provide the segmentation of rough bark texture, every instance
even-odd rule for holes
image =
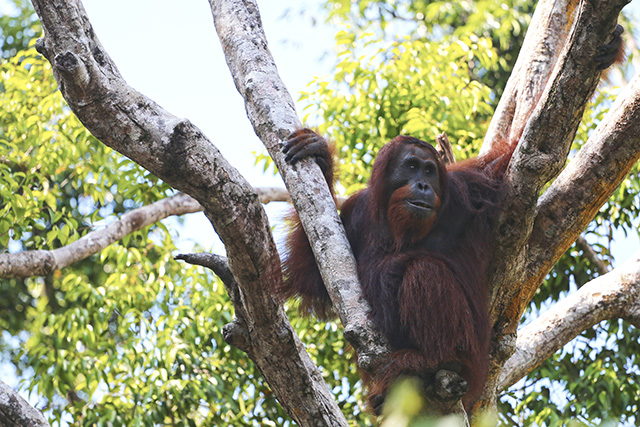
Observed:
[[[210,0],[211,7],[217,32],[237,89],[244,98],[247,114],[258,137],[262,140],[281,173],[309,240],[334,307],[344,327],[344,334],[358,356],[358,365],[366,371],[373,372],[385,362],[385,356],[391,352],[386,339],[368,319],[369,306],[361,292],[354,258],[333,200],[320,169],[310,160],[303,161],[292,167],[284,162],[282,143],[294,129],[301,127],[291,98],[279,76],[273,59],[269,51],[256,2],[251,0]],[[443,381],[433,385],[444,396],[458,395],[449,386],[449,382]],[[450,412],[451,402],[444,405],[432,401],[435,411]]]
[[[315,365],[311,361],[288,321],[282,308],[267,290],[281,279],[280,263],[271,234],[268,221],[255,192],[239,173],[227,163],[213,144],[191,123],[173,116],[126,84],[96,37],[81,3],[77,0],[34,0],[34,5],[43,25],[45,36],[36,46],[50,61],[63,96],[84,125],[101,141],[130,158],[176,188],[194,197],[201,205],[226,247],[230,267],[240,289],[242,306],[236,306],[236,316],[244,322],[250,338],[250,347],[245,350],[262,372],[276,395],[292,417],[301,425],[347,425],[345,420]],[[267,114],[268,107],[261,112]]]
[[[516,138],[518,145],[506,175],[506,186],[501,214],[496,227],[496,249],[492,255],[490,308],[495,332],[492,347],[490,372],[485,396],[477,407],[494,407],[498,390],[498,382],[503,364],[515,350],[517,326],[524,310],[544,277],[566,248],[567,240],[545,240],[549,253],[548,262],[532,261],[531,240],[537,238],[534,229],[538,207],[538,197],[544,185],[562,170],[586,104],[598,84],[600,76],[595,60],[599,49],[610,37],[615,27],[618,15],[627,0],[579,1],[571,30],[567,25],[571,20],[573,3],[541,2],[539,7],[552,7],[552,11],[543,10],[528,31],[526,44],[538,46],[542,43],[554,44],[553,40],[563,40],[564,48],[557,60],[544,49],[531,51],[527,49],[522,50],[519,56],[534,54],[532,60],[526,60],[513,76],[517,90],[525,99],[514,104],[508,100],[496,118],[500,124],[485,141],[488,145],[495,138]],[[582,212],[573,221],[585,224],[594,216],[589,212]],[[607,199],[614,189],[596,189],[598,196]],[[525,90],[528,81],[522,79],[532,71],[534,83]],[[566,19],[557,19],[558,5],[565,9]],[[530,113],[516,111],[524,105],[536,106]],[[536,39],[540,33],[547,35],[541,41],[529,42],[531,38]],[[593,165],[586,166],[585,174],[593,173]],[[546,66],[537,68],[536,60],[540,59]],[[510,117],[522,118],[522,122],[512,122]],[[620,170],[623,175],[627,173],[631,165]],[[578,237],[579,231],[573,237],[569,245]],[[512,91],[503,96],[516,96]],[[585,187],[592,192],[593,188]]]
[[[499,388],[503,389],[513,384],[530,372],[581,332],[594,326],[603,320],[619,318],[629,320],[628,313],[640,307],[640,250],[623,265],[587,283],[576,292],[556,304],[548,311],[518,332],[517,346],[516,352],[506,363],[499,381]]]
[[[247,114],[256,133],[263,142],[280,171],[308,237],[332,301],[345,330],[345,336],[358,354],[359,364],[364,370],[373,370],[382,363],[389,349],[385,339],[368,320],[367,314],[369,307],[360,290],[355,262],[330,193],[320,169],[309,159],[292,167],[286,164],[281,149],[282,143],[294,129],[301,127],[291,98],[279,77],[274,61],[268,49],[257,6],[253,0],[210,0],[211,7],[217,32],[237,89],[245,100]]]
[[[10,387],[0,381],[0,426],[13,427],[49,427],[49,423],[46,420],[42,412],[32,407],[26,400]]]
[[[13,254],[5,253],[0,255],[0,276],[5,278],[18,277],[22,278],[36,276],[42,276],[63,268],[97,253],[116,241],[131,233],[170,216],[199,212],[204,209],[195,199],[183,193],[176,195],[126,213],[118,220],[106,227],[89,233],[78,240],[64,247],[51,250],[45,250],[25,251]],[[269,187],[255,189],[262,204],[277,201],[290,201],[289,193],[283,188]]]
[[[506,322],[508,332],[514,332],[522,311],[520,305],[511,310],[516,287],[506,284],[514,280],[521,281],[528,240],[532,232],[538,196],[544,184],[558,174],[564,165],[585,107],[600,79],[600,73],[594,60],[602,43],[613,32],[619,12],[627,1],[581,1],[576,21],[566,47],[541,97],[524,130],[517,149],[512,159],[506,178],[508,196],[503,203],[503,214],[497,225],[497,251],[495,255],[493,283],[499,285],[494,289],[492,311],[494,319]]]

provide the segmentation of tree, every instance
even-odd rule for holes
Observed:
[[[24,121],[2,134],[5,143],[24,140],[35,125],[38,135],[55,129],[53,153],[69,149],[79,164],[89,155],[98,169],[54,168],[43,175],[60,184],[66,179],[80,184],[97,175],[119,187],[113,193],[138,205],[173,194],[167,184],[159,185],[156,177],[183,193],[130,212],[108,228],[79,237],[78,222],[64,214],[76,210],[82,215],[80,191],[66,209],[58,205],[63,192],[33,177],[29,155],[3,158],[8,220],[2,223],[5,242],[26,236],[25,241],[58,249],[0,254],[0,276],[10,278],[9,290],[24,286],[32,296],[39,289],[54,289],[49,298],[25,302],[36,325],[25,356],[39,375],[56,379],[43,394],[65,396],[75,417],[85,423],[143,421],[189,424],[199,400],[210,403],[224,392],[225,374],[218,375],[218,364],[236,364],[242,377],[249,369],[237,349],[217,360],[209,357],[216,348],[201,330],[211,331],[210,322],[226,323],[225,340],[251,357],[289,416],[302,425],[346,425],[346,420],[283,312],[264,284],[282,281],[278,254],[257,194],[192,123],[177,119],[125,83],[97,39],[79,2],[34,2],[46,34],[36,47],[54,66],[38,65],[34,51],[14,58],[12,82],[53,72],[67,104],[95,137],[145,169],[140,169],[118,156],[101,159],[103,145],[83,134],[64,135],[64,120],[74,120],[51,89],[34,103],[39,112],[58,108],[48,122]],[[624,319],[638,326],[638,258],[584,287],[574,297],[520,331],[516,342],[516,327],[546,275],[622,181],[640,156],[638,124],[638,79],[634,80],[566,168],[562,170],[584,109],[600,78],[591,58],[612,30],[623,2],[582,2],[575,16],[567,13],[568,4],[539,3],[520,55],[485,138],[485,146],[506,135],[518,135],[520,144],[510,167],[504,213],[496,227],[499,249],[493,258],[492,313],[496,328],[492,356],[493,366],[483,407],[494,406],[497,392],[523,376],[577,334],[603,319]],[[211,4],[218,33],[237,87],[245,100],[249,117],[281,173],[307,231],[348,340],[357,351],[361,369],[372,370],[382,362],[388,350],[368,321],[359,294],[354,264],[321,173],[312,165],[292,169],[283,163],[278,144],[300,123],[268,51],[255,3],[214,0]],[[225,244],[228,258],[191,254],[182,258],[211,268],[224,283],[235,310],[234,320],[216,317],[224,305],[215,283],[199,290],[192,277],[168,256],[171,245],[166,228],[160,238],[166,247],[158,250],[147,232],[131,234],[167,215],[192,211],[201,207]],[[385,126],[375,126],[382,138],[404,131],[430,133],[423,120],[425,106],[439,98],[437,92],[423,104],[386,112]],[[476,63],[492,69],[487,41],[468,40],[452,43],[444,63]],[[123,245],[112,245],[99,254],[104,271],[74,271],[74,263],[123,238]],[[352,123],[342,131],[371,150],[374,131]],[[568,319],[579,308],[590,314],[540,337],[550,322]],[[115,381],[127,392],[129,414],[118,410],[119,391],[101,390]],[[284,415],[267,397],[261,410],[262,418],[275,420]],[[429,51],[430,45],[406,44],[389,55]],[[360,71],[345,59],[341,72],[357,84]],[[221,415],[210,407],[191,422],[211,422]],[[473,142],[484,128],[478,126],[455,136]],[[483,86],[469,80],[469,95],[484,100]],[[28,221],[45,203],[53,217]],[[102,286],[92,286],[91,274],[107,274]],[[132,174],[129,181],[113,178],[115,171]],[[79,376],[88,363],[104,367]],[[364,176],[362,165],[354,161],[354,176]],[[85,400],[97,393],[106,393],[99,403]],[[53,286],[44,281],[23,278],[49,275]],[[151,197],[141,177],[153,183]],[[84,356],[68,362],[70,350]],[[479,110],[476,117],[488,117],[490,109]],[[86,221],[99,217],[96,208]],[[558,48],[540,51],[541,44]],[[214,280],[201,270],[202,280]],[[171,348],[163,354],[153,348]],[[345,43],[355,42],[347,33]],[[380,88],[403,88],[394,84]],[[16,108],[29,108],[14,101]]]

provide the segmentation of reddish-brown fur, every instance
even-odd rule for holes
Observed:
[[[386,336],[395,350],[384,367],[374,375],[370,384],[370,399],[385,394],[392,381],[402,374],[413,374],[429,382],[437,369],[444,367],[458,371],[470,386],[463,402],[469,407],[479,396],[487,374],[488,348],[491,333],[488,316],[486,272],[492,243],[491,230],[504,173],[513,149],[505,143],[485,156],[458,163],[446,169],[433,147],[415,138],[399,136],[384,146],[377,156],[368,187],[347,200],[342,206],[341,217],[358,264],[359,277],[364,295],[372,309],[370,317]],[[386,187],[392,161],[410,146],[418,146],[437,162],[440,187],[436,201],[436,215],[427,219],[415,218],[401,202],[411,193],[407,185],[394,190]],[[303,229],[294,214],[294,226],[287,242],[288,255],[284,263],[286,282],[282,294],[286,297],[301,296],[303,311],[314,312],[323,319],[330,315],[331,305]],[[330,175],[325,171],[330,184]]]
[[[405,245],[414,243],[424,238],[433,225],[436,218],[435,215],[427,219],[417,219],[406,210],[403,203],[406,198],[410,197],[411,193],[408,186],[404,186],[394,191],[388,201],[387,218],[394,218],[393,222],[389,222],[390,231],[396,239],[395,244],[397,248],[401,248]],[[438,210],[441,204],[440,199],[437,197],[435,209]],[[408,238],[408,243],[403,240]]]
[[[358,264],[358,272],[363,293],[371,307],[370,317],[387,338],[394,350],[386,364],[371,376],[364,374],[371,401],[379,403],[393,381],[404,373],[420,377],[428,383],[439,368],[455,369],[468,382],[469,388],[463,400],[468,409],[479,396],[487,375],[489,341],[491,336],[487,303],[487,270],[493,243],[492,228],[500,196],[504,174],[515,146],[507,142],[497,143],[487,155],[445,167],[433,147],[415,138],[398,136],[382,148],[378,154],[367,188],[349,198],[342,206],[341,218]],[[288,255],[284,261],[285,285],[279,291],[284,297],[299,296],[302,300],[302,310],[326,319],[331,313],[331,304],[302,227],[294,213],[292,231],[287,240]],[[413,214],[404,202],[413,197],[411,185],[391,186],[394,161],[408,151],[408,147],[419,147],[437,163],[438,171],[434,216],[428,217]],[[294,163],[304,157],[314,156],[323,170],[328,183],[333,188],[332,160],[323,140],[307,129],[295,131],[285,149],[289,163]],[[617,26],[612,41],[603,47],[594,62],[601,70],[623,59],[624,51],[621,39],[622,27]],[[299,147],[311,148],[300,155]]]

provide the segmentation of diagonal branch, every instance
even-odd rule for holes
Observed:
[[[521,104],[504,107],[496,120],[506,124],[485,139],[485,146],[504,138],[511,143],[519,142],[505,176],[504,197],[500,215],[495,226],[495,244],[490,271],[490,311],[496,333],[492,339],[491,364],[485,395],[479,405],[483,407],[492,406],[496,400],[497,384],[502,366],[515,348],[515,333],[523,312],[545,275],[532,277],[531,271],[540,272],[547,267],[529,263],[528,241],[533,229],[537,199],[544,185],[560,172],[565,162],[586,104],[597,86],[600,76],[595,59],[601,46],[610,38],[616,24],[618,14],[628,0],[579,0],[571,0],[562,7],[568,19],[556,22],[550,12],[542,13],[534,28],[530,28],[527,38],[536,37],[532,31],[544,30],[542,40],[532,43],[539,47],[565,45],[556,62],[553,54],[534,54],[534,59],[523,68],[533,68],[533,73],[528,78],[536,81],[530,95],[524,87],[531,82],[524,80],[514,80],[514,85],[526,98]],[[560,26],[557,22],[570,22],[569,16],[578,4],[575,21],[568,37],[569,28]],[[535,61],[541,58],[549,63],[537,74]],[[515,117],[517,107],[522,110],[517,114],[519,122],[514,125],[509,116]],[[548,7],[554,2],[542,1],[539,6]],[[557,38],[563,42],[553,42]]]
[[[15,277],[23,278],[37,276],[42,276],[63,268],[97,253],[125,236],[170,216],[199,212],[204,209],[195,199],[181,192],[180,194],[155,202],[150,205],[141,207],[126,213],[103,229],[92,231],[78,240],[64,247],[51,250],[26,251],[13,254],[5,253],[0,255],[0,277],[8,278]],[[285,188],[269,187],[255,189],[260,202],[264,204],[275,201],[291,201]]]
[[[622,181],[640,157],[640,76],[636,76],[629,84],[582,148],[539,200],[534,228],[531,236],[529,253],[531,261],[530,271],[532,283],[541,281],[557,260],[571,245]],[[536,290],[531,286],[529,294]]]
[[[310,359],[288,321],[282,307],[268,291],[282,280],[280,262],[265,212],[251,186],[222,156],[217,148],[189,121],[175,117],[126,84],[95,35],[80,0],[32,0],[43,26],[46,37],[36,44],[37,50],[50,60],[62,94],[73,111],[90,131],[104,143],[142,166],[177,189],[188,194],[198,201],[226,247],[229,264],[240,290],[242,306],[235,308],[247,324],[251,347],[249,355],[259,368],[290,415],[302,425],[347,425],[317,368]],[[264,110],[260,113],[270,118],[274,118]]]
[[[20,394],[4,383],[0,381],[0,425],[4,426],[25,427],[49,427],[50,425],[45,418],[42,412],[31,406]]]
[[[516,352],[506,363],[499,381],[499,390],[510,386],[533,370],[545,360],[582,332],[604,320],[622,318],[640,326],[639,319],[629,315],[640,310],[640,250],[620,267],[587,283],[572,295],[557,303],[547,312],[519,331],[516,346]]]
[[[47,250],[26,251],[13,254],[0,254],[0,277],[22,277],[43,276],[63,268],[97,253],[127,235],[172,215],[180,215],[199,211],[203,208],[190,196],[181,193],[126,213],[118,220],[110,224],[105,228],[91,232],[71,244],[57,249]]]
[[[358,354],[359,364],[364,370],[370,370],[382,362],[383,356],[389,352],[386,340],[372,325],[367,316],[369,308],[361,294],[355,261],[324,177],[315,163],[308,159],[293,167],[285,163],[281,148],[282,141],[296,128],[302,126],[296,114],[293,102],[279,76],[273,59],[268,49],[257,6],[254,0],[210,0],[215,24],[228,65],[238,90],[245,100],[246,111],[256,133],[263,142],[277,166],[288,189],[314,252],[319,268],[334,306],[344,326],[345,336]]]
[[[584,237],[580,236],[575,242],[578,249],[579,249],[583,252],[583,256],[594,266],[599,275],[605,275],[609,270],[609,264],[600,258],[597,253],[589,243]]]
[[[229,267],[228,261],[226,257],[204,252],[199,253],[183,254],[174,257],[178,260],[182,260],[191,264],[198,265],[208,268],[214,272],[220,279],[223,283],[230,298],[235,307],[242,307],[242,303],[240,289]],[[244,313],[236,313],[232,322],[223,328],[223,338],[229,344],[248,353],[252,352],[251,342],[247,328]]]
[[[210,0],[214,20],[227,62],[238,90],[245,100],[246,111],[256,133],[262,140],[281,173],[308,237],[330,297],[344,327],[345,336],[358,355],[358,364],[364,370],[372,372],[385,361],[385,356],[391,351],[386,339],[368,319],[369,307],[361,292],[354,258],[337,212],[335,204],[320,169],[310,159],[292,167],[285,163],[281,148],[282,141],[300,124],[295,112],[292,100],[279,77],[272,57],[269,51],[255,0]],[[443,395],[451,396],[453,385],[442,380],[434,385]],[[434,409],[446,411],[452,405],[433,401]]]

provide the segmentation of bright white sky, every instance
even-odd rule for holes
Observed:
[[[245,113],[243,100],[235,88],[225,61],[214,27],[209,4],[206,0],[83,0],[84,4],[97,35],[129,84],[158,103],[174,115],[191,120],[209,137],[227,159],[253,186],[281,186],[281,180],[271,174],[262,174],[262,167],[255,167],[253,152],[262,150],[263,146],[255,135]],[[311,16],[321,17],[319,0],[259,0],[260,11],[270,47],[282,79],[295,100],[314,76],[323,76],[331,73],[331,61],[320,61],[323,55],[334,48],[333,36],[335,29],[323,24],[312,25]],[[214,244],[214,252],[224,253],[224,249],[216,243],[217,237],[202,214],[189,216],[186,230],[180,233],[183,240],[180,250],[189,250],[193,240],[209,247]],[[615,255],[619,264],[640,246],[640,242],[636,235],[626,240],[621,237]],[[282,203],[266,205],[273,226],[279,222],[284,208]],[[7,0],[0,0],[0,12],[7,7]],[[638,11],[640,3],[634,1],[630,6]],[[305,17],[299,14],[300,10],[310,11]]]
[[[165,0],[83,0],[84,4],[98,37],[128,83],[178,117],[187,118],[199,127],[213,142],[227,159],[254,186],[284,186],[278,176],[262,173],[262,167],[255,167],[254,151],[262,151],[263,147],[246,116],[243,100],[235,88],[216,34],[209,2],[202,0],[184,0],[180,2]],[[314,76],[329,74],[331,66],[327,61],[320,61],[321,56],[334,47],[333,31],[324,25],[313,26],[309,16],[301,17],[298,12],[302,10],[318,10],[318,0],[269,0],[259,2],[261,13],[271,52],[274,57],[282,79],[295,100]],[[190,241],[196,241],[206,247],[219,240],[202,213],[189,216],[186,230],[180,233],[183,239],[180,250],[190,250]],[[273,226],[278,224],[287,205],[280,203],[266,205]],[[216,243],[213,250],[224,255],[222,246]],[[281,18],[288,9],[290,13],[286,19]]]
[[[252,151],[262,149],[262,145],[255,135],[245,113],[243,100],[236,90],[227,67],[215,30],[209,3],[203,0],[184,0],[179,2],[167,0],[84,0],[83,2],[98,36],[128,83],[157,102],[173,114],[191,120],[213,141],[227,159],[254,185],[278,185],[278,181],[267,179],[254,166]],[[294,98],[315,75],[328,73],[330,68],[326,66],[321,70],[318,60],[322,52],[333,48],[333,32],[326,28],[312,26],[308,19],[277,19],[288,9],[297,9],[318,1],[272,0],[259,3],[271,50],[284,81]]]
[[[262,174],[262,168],[254,166],[253,151],[262,151],[262,145],[254,133],[245,113],[243,100],[236,90],[225,62],[215,30],[209,4],[204,0],[83,0],[84,4],[98,37],[128,83],[178,117],[188,118],[208,136],[230,162],[255,186],[281,186],[281,181],[276,176]],[[331,74],[331,61],[319,61],[323,55],[334,48],[333,36],[335,29],[322,24],[313,27],[309,15],[318,17],[319,0],[259,0],[260,9],[270,48],[284,82],[295,100],[313,77]],[[190,217],[180,237],[185,240],[180,246],[180,250],[189,250],[192,242],[196,241],[207,247],[214,245],[214,253],[225,254],[221,244],[216,244],[217,237],[203,215],[197,214]],[[617,238],[614,252],[617,266],[640,247],[637,235],[626,238],[622,235]],[[279,222],[286,205],[279,203],[266,206],[273,226]],[[7,11],[7,0],[0,0],[0,13]],[[3,378],[12,386],[17,385],[16,378]],[[304,18],[298,14],[299,10],[307,10],[311,13]],[[291,11],[287,19],[281,19],[286,10]],[[637,11],[640,7],[640,2],[631,3]]]

